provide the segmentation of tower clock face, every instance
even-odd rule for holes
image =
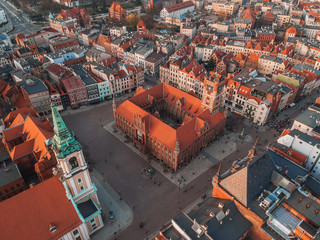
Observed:
[[[208,93],[212,93],[213,89],[213,86],[209,85],[207,85],[207,91]]]

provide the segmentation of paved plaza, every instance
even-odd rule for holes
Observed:
[[[244,158],[252,147],[258,135],[259,139],[257,148],[258,154],[262,153],[269,144],[273,144],[279,135],[277,131],[267,126],[256,128],[247,120],[240,119],[232,124],[236,127],[231,131],[226,131],[223,137],[216,141],[208,147],[203,149],[199,157],[204,159],[194,159],[187,167],[182,169],[185,180],[178,188],[177,182],[180,172],[174,179],[163,174],[163,167],[152,160],[150,164],[142,154],[129,143],[124,143],[124,137],[116,137],[114,133],[105,129],[112,126],[113,122],[112,101],[108,101],[92,106],[82,107],[76,111],[71,110],[63,112],[62,116],[70,130],[74,131],[77,138],[84,147],[84,153],[89,164],[92,169],[92,178],[98,188],[98,192],[105,214],[110,208],[114,211],[116,217],[125,218],[113,221],[106,220],[106,225],[101,234],[94,235],[93,239],[109,239],[118,240],[137,239],[145,239],[158,231],[162,225],[167,223],[182,210],[187,209],[194,203],[201,200],[201,196],[205,194],[210,195],[212,188],[211,181],[221,162],[221,171],[225,172],[235,160]],[[145,177],[140,171],[151,166],[156,169],[153,179]],[[294,116],[301,112],[300,107],[294,110],[288,109],[288,115]],[[239,134],[244,127],[245,139],[239,139]],[[125,96],[117,99],[117,105],[125,100]],[[143,230],[138,226],[141,222],[145,223]],[[112,205],[107,199],[113,199]],[[112,191],[109,195],[104,191]],[[201,165],[205,160],[206,166]]]
[[[129,207],[124,201],[120,200],[120,197],[114,190],[105,180],[103,176],[97,171],[94,169],[90,174],[92,178],[93,183],[96,184],[98,197],[101,204],[102,209],[103,213],[105,226],[93,235],[91,237],[93,240],[108,239],[112,237],[117,233],[129,226],[131,224],[133,217],[133,213]],[[109,219],[109,211],[113,211],[115,218],[113,219]]]
[[[226,157],[236,150],[236,142],[239,140],[238,133],[230,133],[226,134],[212,143],[212,144],[202,150],[199,155],[192,159],[190,163],[177,171],[178,172],[172,172],[160,161],[154,158],[150,158],[149,155],[141,153],[126,137],[125,133],[115,127],[115,122],[113,121],[103,126],[109,133],[113,135],[129,148],[150,164],[150,165],[174,184],[179,187],[182,187],[188,184],[200,175],[206,171],[213,166],[217,164]],[[249,136],[248,139],[252,139]]]

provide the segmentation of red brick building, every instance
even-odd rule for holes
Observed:
[[[68,38],[66,37],[62,37],[60,38],[56,38],[49,41],[49,45],[51,50],[54,51],[56,50],[65,48],[73,46],[78,46],[79,44],[77,40]]]
[[[110,19],[114,19],[119,21],[123,21],[126,20],[126,10],[122,8],[122,7],[119,3],[115,2],[113,2],[113,3],[109,9],[109,17]]]
[[[85,83],[79,78],[74,76],[70,76],[62,79],[60,81],[62,85],[65,89],[69,97],[70,101],[71,107],[76,108],[83,105],[87,105],[88,103],[88,97]]]
[[[207,109],[202,107],[202,101],[189,93],[184,92],[165,83],[162,83],[148,90],[139,89],[135,96],[116,107],[114,102],[114,114],[116,125],[119,128],[132,138],[135,145],[143,152],[149,152],[174,171],[190,162],[193,157],[199,153],[201,149],[205,147],[209,144],[219,135],[223,132],[225,124],[225,116],[223,112],[218,112],[213,114]]]
[[[62,9],[60,14],[55,18],[57,19],[61,19],[65,20],[72,19],[76,19],[79,26],[85,28],[86,28],[91,26],[91,22],[90,15],[84,8],[80,8],[74,7],[71,9]]]

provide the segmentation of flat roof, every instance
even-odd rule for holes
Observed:
[[[11,74],[14,75],[18,78],[22,80],[17,82],[17,84],[18,84],[25,89],[25,90],[28,94],[32,94],[45,91],[48,91],[48,89],[44,83],[44,82],[37,78],[20,70],[21,71],[15,71],[15,72]]]
[[[15,164],[10,160],[9,161],[1,162],[0,165],[0,188],[5,186],[17,180],[22,178],[22,177],[19,170]]]
[[[76,74],[82,79],[86,86],[87,85],[91,85],[97,83],[95,79],[91,76],[88,74],[87,70],[85,70],[82,66],[78,65],[76,65],[71,67]]]

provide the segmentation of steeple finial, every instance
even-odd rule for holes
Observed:
[[[56,106],[52,102],[51,107],[52,117],[54,133],[52,148],[53,149],[57,152],[57,156],[60,158],[64,158],[71,153],[74,152],[81,150],[82,146],[81,145],[75,138],[73,134],[69,131],[64,122]]]
[[[221,178],[220,176],[221,170],[221,164],[220,162],[219,167],[216,174],[215,175],[212,179],[212,184],[214,187],[218,186],[219,183]]]
[[[252,149],[249,150],[248,155],[248,159],[249,161],[253,159],[255,157],[256,151],[257,150],[255,150],[259,139],[259,135],[256,139],[255,143],[252,148]]]

